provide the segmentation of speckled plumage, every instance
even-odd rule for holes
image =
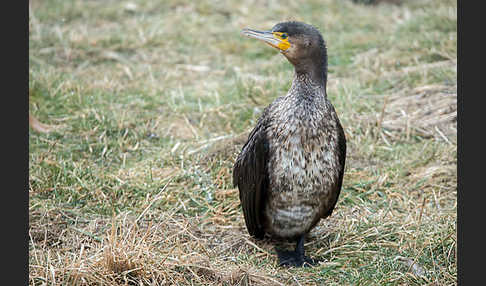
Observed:
[[[263,226],[265,232],[278,237],[289,238],[295,238],[309,231],[316,224],[318,220],[330,214],[337,200],[339,180],[342,175],[343,162],[340,161],[341,152],[336,152],[338,146],[344,138],[341,126],[333,107],[326,97],[325,92],[322,87],[312,85],[305,77],[295,79],[292,87],[286,96],[276,101],[268,109],[265,116],[269,118],[265,122],[265,135],[269,143],[267,166],[269,180],[266,203],[264,207],[264,219]]]
[[[299,57],[304,57],[301,51],[294,51],[294,57],[289,59],[296,69],[291,88],[285,96],[279,97],[264,110],[235,163],[233,176],[234,184],[238,186],[247,228],[251,235],[260,238],[266,234],[279,238],[297,239],[308,233],[321,219],[330,215],[335,207],[341,188],[344,170],[346,150],[346,142],[344,132],[334,108],[326,94],[326,70],[327,56],[321,34],[314,42],[319,43],[320,53],[315,61],[315,65],[309,64],[307,68],[300,64]],[[315,37],[315,28],[307,26],[303,27],[310,29],[309,33]],[[312,51],[315,57],[316,52]]]

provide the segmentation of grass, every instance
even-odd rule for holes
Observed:
[[[89,1],[33,0],[29,2],[29,110],[50,132],[29,131],[29,285],[36,285],[380,285],[456,285],[457,143],[456,139],[457,51],[457,5],[454,0],[403,1],[399,4],[366,5],[349,1],[232,1]],[[232,166],[249,132],[265,106],[288,90],[293,70],[285,59],[270,47],[240,36],[243,27],[266,29],[285,19],[301,20],[319,27],[328,45],[329,65],[328,93],[345,128],[348,144],[347,161],[342,193],[332,217],[320,222],[310,235],[305,249],[323,262],[313,269],[278,268],[273,241],[255,241],[246,231],[237,191],[232,185]]]

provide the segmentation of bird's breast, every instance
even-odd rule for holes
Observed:
[[[322,109],[314,113],[308,113],[303,117],[299,115],[300,110],[292,109],[279,113],[267,129],[268,147],[268,153],[267,168],[269,176],[265,214],[267,222],[267,231],[281,237],[292,237],[308,231],[332,201],[332,196],[331,192],[338,179],[337,137],[336,125],[331,116],[326,119],[326,110]]]

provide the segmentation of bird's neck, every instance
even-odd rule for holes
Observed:
[[[327,80],[326,67],[325,63],[308,62],[301,65],[295,65],[295,71],[293,80],[292,84],[292,88],[300,90],[299,94],[315,95],[322,96],[326,97],[326,86]]]
[[[320,98],[322,99],[327,97],[326,93],[325,82],[322,82],[322,77],[321,79],[312,77],[312,75],[308,73],[300,73],[296,72],[293,79],[291,88],[289,92],[289,96],[296,96],[303,99],[312,101]]]
[[[321,57],[321,60],[311,60],[303,61],[298,64],[294,65],[295,71],[294,81],[298,80],[300,84],[318,85],[322,87],[324,91],[326,90],[327,78],[327,62],[326,57]]]

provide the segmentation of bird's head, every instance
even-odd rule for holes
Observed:
[[[246,28],[242,30],[243,35],[260,40],[279,50],[294,66],[297,73],[313,73],[317,72],[320,76],[326,77],[327,67],[327,53],[325,43],[319,31],[313,26],[305,23],[293,21],[277,23],[271,30],[261,31]]]

